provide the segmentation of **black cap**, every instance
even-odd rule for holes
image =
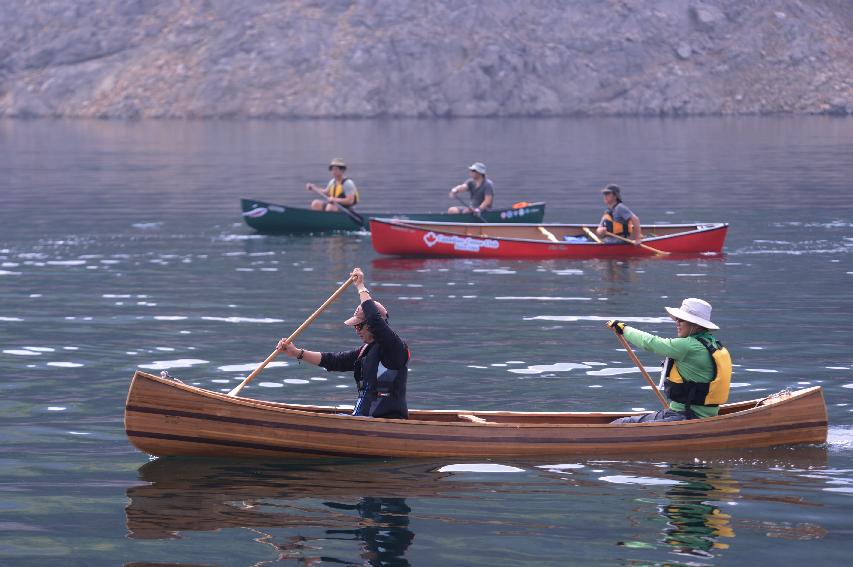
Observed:
[[[603,193],[610,193],[614,194],[617,198],[621,196],[621,191],[618,185],[612,184],[608,184],[605,188],[600,191]]]

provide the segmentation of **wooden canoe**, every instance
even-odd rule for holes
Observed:
[[[283,234],[287,233],[349,231],[368,230],[370,218],[379,217],[404,219],[420,221],[438,221],[472,223],[488,222],[493,223],[540,223],[544,217],[545,203],[541,202],[523,204],[519,203],[510,208],[498,209],[483,212],[480,219],[471,214],[427,213],[374,213],[357,211],[366,224],[362,225],[344,213],[320,211],[303,208],[280,205],[252,199],[241,199],[242,215],[244,220],[250,227],[263,234]]]
[[[465,458],[670,452],[674,449],[694,451],[826,442],[828,420],[821,387],[799,390],[770,404],[755,400],[724,405],[718,417],[678,422],[619,425],[609,424],[613,419],[638,412],[526,412],[447,410],[410,410],[409,420],[382,419],[350,416],[342,408],[288,404],[234,397],[137,371],[132,380],[125,408],[125,430],[133,446],[154,456],[206,456],[295,458],[318,457],[418,457]]]
[[[372,245],[379,254],[410,256],[487,258],[566,259],[648,257],[657,256],[649,247],[676,255],[721,254],[728,227],[727,223],[647,225],[642,226],[645,248],[624,242],[600,243],[587,239],[584,224],[544,224],[526,223],[513,225],[445,223],[374,218],[370,220]]]

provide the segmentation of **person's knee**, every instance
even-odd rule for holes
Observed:
[[[451,214],[458,214],[459,211],[458,211],[457,207],[449,207],[447,212]]]
[[[618,418],[610,422],[610,424],[620,424],[631,423],[636,422],[634,418],[630,416],[628,416],[624,417]]]

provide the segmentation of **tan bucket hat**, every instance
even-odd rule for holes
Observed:
[[[348,326],[352,326],[365,322],[365,317],[361,305],[359,305],[354,312],[352,317],[343,322]],[[387,309],[379,302],[374,300],[374,303],[378,310],[380,315],[384,318],[387,318],[388,314]]]
[[[335,158],[333,159],[332,159],[329,165],[329,170],[333,167],[338,167],[344,169],[348,168],[345,162],[342,158]]]

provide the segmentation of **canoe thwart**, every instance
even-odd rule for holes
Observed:
[[[544,227],[543,226],[539,226],[539,231],[551,241],[554,242],[559,242],[559,241],[555,235]]]
[[[487,420],[471,414],[458,414],[458,416],[461,420],[476,423],[489,423]]]

